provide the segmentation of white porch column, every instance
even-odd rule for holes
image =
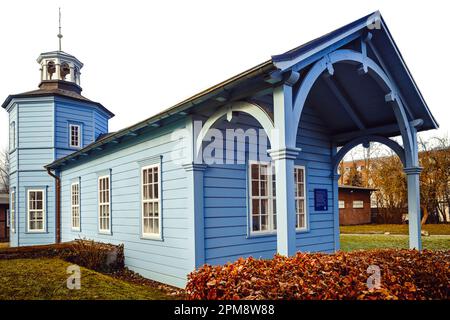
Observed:
[[[183,166],[186,171],[188,196],[188,203],[187,203],[189,222],[191,230],[190,245],[192,252],[191,259],[192,257],[191,268],[193,270],[201,266],[205,263],[204,230],[204,204],[203,200],[204,180],[204,171],[207,166],[203,164],[188,163],[190,164],[183,164]]]
[[[418,167],[412,167],[406,168],[404,170],[407,176],[408,212],[409,234],[409,248],[413,249],[422,250],[421,235],[421,222],[420,199],[420,193],[419,176],[422,168]]]
[[[190,233],[189,239],[190,255],[190,268],[193,270],[201,266],[205,263],[204,229],[204,171],[208,166],[203,163],[202,159],[197,159],[195,151],[195,142],[198,134],[194,125],[195,119],[189,116],[186,119],[186,126],[176,138],[182,138],[182,144],[185,148],[183,155],[182,166],[186,172],[187,201],[186,208],[187,206],[188,221]]]
[[[298,154],[299,150],[295,148],[284,148],[286,149],[272,150],[270,151],[270,155],[274,161],[276,178],[276,210],[277,214],[276,218],[277,224],[277,252],[282,255],[291,256],[296,253],[296,222],[295,201],[294,188],[295,184],[294,179],[294,161]]]
[[[333,191],[333,212],[334,216],[333,220],[334,232],[334,242],[335,252],[339,251],[340,249],[340,226],[339,221],[340,217],[339,208],[339,184],[340,174],[336,173],[335,173],[331,175],[333,187],[332,189]]]
[[[299,124],[294,121],[293,110],[293,102],[292,87],[299,78],[299,73],[292,72],[284,79],[283,83],[274,88],[273,95],[274,123],[275,131],[272,135],[273,139],[271,147],[272,149],[268,151],[273,160],[275,165],[276,185],[277,239],[277,252],[282,255],[289,256],[296,254],[296,222],[294,186],[294,161],[299,153],[300,149],[296,148],[296,136],[292,133],[298,131],[293,129]]]
[[[407,176],[408,213],[409,233],[409,248],[420,250],[422,249],[421,236],[421,218],[420,195],[420,183],[419,176],[422,169],[419,165],[418,153],[417,136],[416,128],[409,123],[410,127],[409,126],[411,138],[410,149],[405,149],[406,159],[406,167],[403,169]]]

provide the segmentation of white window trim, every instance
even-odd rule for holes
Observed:
[[[161,187],[161,178],[162,174],[161,171],[161,167],[159,163],[150,165],[141,168],[141,181],[140,185],[141,199],[141,234],[143,238],[147,239],[151,239],[162,240],[162,217],[161,204],[162,200]],[[144,170],[152,168],[158,168],[158,212],[159,214],[158,219],[159,233],[144,233],[144,191],[143,193]],[[155,202],[152,200],[146,200],[149,202]]]
[[[11,200],[10,217],[10,228],[11,232],[15,233],[15,209],[16,203],[15,194],[15,190],[12,190],[11,193]]]
[[[81,220],[80,201],[80,184],[79,182],[75,182],[71,184],[71,208],[71,229],[75,231],[80,231],[81,225]],[[74,205],[73,198],[73,188],[76,184],[78,187],[78,204],[76,205]],[[78,208],[78,223],[79,223],[78,227],[75,227],[73,223],[74,218],[73,214],[73,210],[74,208]]]
[[[44,189],[28,189],[27,192],[27,232],[30,233],[41,233],[46,232],[46,193]],[[43,220],[42,229],[35,229],[31,230],[30,227],[30,192],[42,192],[42,197],[43,201],[42,206],[42,212]]]
[[[110,175],[104,175],[98,177],[97,186],[98,206],[98,229],[99,233],[106,234],[111,234],[111,179]],[[101,215],[100,217],[101,209],[100,211],[101,205],[108,205],[109,210],[108,212],[109,218],[108,229],[102,229],[100,228],[101,224],[100,221]],[[100,180],[104,179],[108,177],[108,189],[109,193],[108,202],[100,202],[101,197],[100,196],[100,191],[101,193],[100,186]]]
[[[338,208],[341,209],[345,209],[345,201],[343,200],[338,200]],[[342,203],[342,207],[341,205]]]
[[[364,201],[362,200],[353,200],[352,204],[352,208],[355,209],[364,209]],[[362,203],[362,206],[355,206],[355,202],[360,203]]]
[[[302,169],[303,170],[303,174],[304,182],[303,180],[304,198],[303,196],[304,204],[304,212],[305,220],[304,227],[296,227],[296,231],[307,231],[308,229],[309,218],[308,217],[308,204],[307,183],[307,176],[306,167],[302,165],[294,165],[294,170],[298,169]],[[296,202],[298,198],[302,198],[300,197],[295,197],[295,194],[294,197]],[[296,214],[296,222],[297,220],[297,211]],[[297,183],[295,180],[295,184]]]
[[[72,148],[81,148],[81,140],[82,138],[81,125],[75,124],[69,124],[69,146]],[[73,145],[72,142],[72,127],[77,127],[78,129],[78,143],[77,145]]]
[[[274,198],[273,198],[272,175],[273,171],[270,171],[270,174],[268,174],[268,196],[269,226],[268,230],[264,230],[254,231],[253,228],[253,217],[252,198],[253,200],[252,191],[252,183],[251,168],[253,164],[263,165],[267,165],[269,170],[274,170],[274,166],[271,162],[251,160],[248,163],[248,174],[249,206],[249,231],[251,236],[265,235],[276,234],[277,230],[273,228],[273,202]]]

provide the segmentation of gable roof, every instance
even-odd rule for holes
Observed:
[[[329,33],[279,55],[275,55],[266,61],[233,77],[203,91],[151,117],[102,138],[80,150],[65,157],[61,158],[46,166],[46,168],[56,168],[62,166],[69,160],[74,160],[79,156],[111,142],[116,141],[130,133],[151,125],[162,119],[187,111],[225,92],[230,91],[242,84],[251,81],[258,81],[265,82],[265,77],[274,72],[282,72],[287,70],[297,63],[309,59],[322,50],[338,43],[347,37],[359,33],[369,25],[371,17],[379,17],[383,35],[381,46],[390,46],[395,57],[390,62],[389,67],[395,69],[395,74],[400,79],[392,79],[397,82],[401,82],[403,88],[407,88],[409,95],[415,96],[413,107],[420,112],[424,119],[424,123],[419,131],[439,128],[438,124],[432,115],[395,44],[388,30],[380,13],[376,11]],[[316,61],[321,57],[316,58],[309,63]]]

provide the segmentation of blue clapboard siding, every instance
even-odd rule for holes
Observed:
[[[213,264],[221,264],[249,256],[265,258],[271,258],[276,252],[276,234],[259,236],[249,235],[248,218],[248,184],[247,186],[248,164],[215,164],[209,166],[204,172],[204,203],[205,225],[205,255],[206,263]],[[332,182],[330,178],[331,170],[330,166],[331,146],[326,128],[313,108],[306,107],[299,125],[297,146],[303,149],[295,163],[306,166],[307,176],[309,230],[297,233],[297,250],[302,251],[317,251],[330,252],[334,251],[333,206],[327,212],[315,212],[313,202],[313,188],[326,188],[329,192],[329,203],[332,203]],[[231,124],[224,121],[214,126],[223,132],[228,128],[241,128],[245,130],[249,128],[259,128],[258,124],[248,116],[240,115],[237,123]],[[255,154],[249,153],[249,146],[246,142],[247,159],[256,159]]]
[[[184,121],[157,130],[157,135],[150,133],[134,138],[128,143],[124,142],[104,154],[91,158],[73,168],[66,168],[61,172],[62,182],[62,240],[67,241],[82,237],[99,241],[118,244],[123,243],[125,248],[125,261],[127,266],[146,277],[177,286],[184,286],[186,281],[186,275],[191,271],[189,265],[189,256],[192,252],[188,239],[190,233],[188,227],[186,174],[181,165],[172,161],[172,152],[184,147],[179,146],[177,141],[171,141],[171,134],[173,130],[184,127]],[[154,163],[161,160],[162,182],[162,228],[163,241],[145,239],[141,239],[140,221],[141,217],[140,172],[142,165]],[[111,189],[112,201],[111,205],[112,229],[112,235],[103,235],[98,232],[98,210],[97,191],[98,173],[106,170],[111,170]],[[71,231],[70,189],[71,182],[80,179],[81,231]]]
[[[14,165],[11,169],[13,179],[11,186],[16,190],[16,232],[11,234],[11,246],[19,246],[34,245],[54,243],[55,239],[55,199],[54,180],[48,175],[43,166],[54,160],[54,102],[53,98],[37,98],[32,100],[17,101],[15,104],[15,109],[17,113],[16,120],[17,150],[15,150],[13,160]],[[28,229],[27,220],[27,189],[40,189],[44,190],[45,200],[45,232],[30,233]],[[15,114],[11,110],[10,115]]]
[[[94,110],[93,112],[94,130],[94,141],[97,140],[97,139],[100,135],[108,132],[108,119],[109,118],[105,117],[104,113],[98,110]]]
[[[18,111],[19,122],[18,133],[18,148],[52,148],[54,144],[53,126],[54,122],[54,105],[52,101],[46,100],[35,100],[37,101],[26,103],[20,103]]]
[[[108,127],[108,115],[89,104],[81,102],[71,101],[70,100],[58,98],[55,103],[55,119],[56,159],[63,157],[79,149],[76,148],[71,148],[69,142],[69,124],[77,124],[81,126],[82,130],[82,148],[93,142],[99,134],[107,133]]]
[[[339,230],[334,230],[334,214],[340,213],[334,213],[332,204],[334,200],[332,190],[331,148],[330,133],[318,114],[316,110],[311,107],[306,106],[303,111],[299,126],[297,137],[297,147],[302,149],[298,157],[297,164],[305,165],[307,172],[306,178],[308,195],[307,204],[309,216],[309,231],[297,234],[296,250],[311,252],[319,251],[324,252],[334,252],[335,248],[334,239],[334,232],[339,232]],[[328,189],[328,196],[329,210],[317,212],[314,209],[314,188]]]
[[[17,149],[12,149],[14,150],[9,149],[10,173],[10,190],[15,190],[17,195],[18,177],[17,171],[18,165],[18,153]],[[17,130],[18,126],[17,117],[17,105],[14,103],[9,111],[9,121],[8,126],[10,126],[14,121],[15,125],[15,133],[16,147],[17,145]],[[16,210],[16,219],[15,224],[16,222],[15,232],[12,231],[12,228],[10,228],[10,246],[18,246],[17,217],[17,208]],[[10,141],[8,142],[8,149],[10,145]],[[8,139],[11,139],[10,135]],[[10,206],[11,204],[11,198],[10,200]]]
[[[17,149],[10,153],[11,165],[11,188],[16,190],[16,232],[11,232],[11,246],[19,246],[55,243],[55,180],[47,174],[44,166],[58,158],[69,154],[77,150],[69,148],[69,123],[80,124],[82,128],[82,141],[83,147],[94,141],[95,132],[100,133],[105,133],[108,127],[107,123],[109,116],[94,105],[87,102],[82,102],[56,97],[38,97],[31,99],[23,99],[13,100],[9,109],[10,123],[14,121],[16,125]],[[27,229],[27,190],[31,188],[45,189],[46,193],[46,231],[39,233],[30,233]]]

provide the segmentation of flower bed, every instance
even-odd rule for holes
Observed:
[[[370,299],[450,299],[450,251],[426,251],[419,252],[412,250],[369,250],[346,253],[340,252],[333,254],[316,254],[301,253],[289,258],[277,255],[268,260],[251,258],[243,259],[221,266],[212,266],[206,265],[189,275],[186,291],[190,299]],[[380,285],[377,289],[376,275],[368,272],[368,269],[380,271]],[[368,282],[376,287],[369,288]]]

